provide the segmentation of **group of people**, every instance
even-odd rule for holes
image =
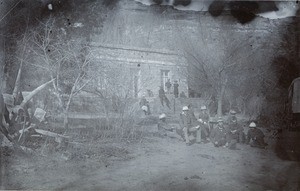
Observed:
[[[179,96],[179,85],[177,80],[175,80],[173,85],[172,84],[170,81],[170,79],[169,78],[165,84],[166,89],[166,93],[163,87],[164,86],[160,86],[159,92],[159,98],[162,105],[163,107],[165,103],[166,105],[170,110],[170,102],[166,94],[171,94],[171,87],[173,86],[173,93],[175,98],[178,98],[180,95],[180,98],[187,98],[184,92],[182,91]]]
[[[170,81],[170,80],[169,78],[165,84],[166,89],[167,91],[165,92],[164,88],[161,86],[160,85],[159,94],[159,98],[162,105],[163,107],[164,105],[165,103],[166,105],[169,109],[171,109],[170,106],[170,102],[166,95],[166,93],[170,94],[171,94],[171,89],[172,85]],[[175,98],[178,98],[179,91],[178,89],[179,85],[177,81],[176,79],[173,85],[173,91]]]
[[[169,81],[171,80],[169,78],[165,84],[166,90],[166,92],[163,86],[159,86],[158,95],[160,102],[163,107],[166,105],[170,110],[171,108],[171,104],[169,98],[165,95],[168,94],[172,94],[171,92],[171,88],[173,85],[173,93],[175,98],[177,98],[180,96],[182,98],[187,98],[184,92],[182,91],[179,96],[179,86],[179,85],[177,80],[175,80],[173,84]],[[144,93],[140,101],[140,106],[145,115],[151,115],[149,102],[146,98]],[[149,97],[153,97],[153,94],[151,90],[147,90],[147,93]]]
[[[242,125],[238,122],[235,111],[231,109],[228,119],[218,118],[215,126],[213,122],[210,122],[210,117],[207,110],[206,106],[201,106],[201,111],[198,117],[196,117],[190,105],[188,106],[184,106],[180,115],[180,125],[176,127],[171,125],[167,123],[165,114],[161,114],[159,117],[158,130],[160,134],[181,139],[184,140],[187,145],[191,145],[193,142],[199,143],[206,143],[210,142],[214,144],[215,147],[227,147],[230,149],[237,149],[236,147],[237,143],[242,144],[249,144],[253,147],[266,148],[267,145],[264,140],[264,134],[256,125],[256,123],[252,122],[249,125],[249,129],[247,134],[244,133],[244,129]]]

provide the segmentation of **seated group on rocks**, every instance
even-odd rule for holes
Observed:
[[[210,121],[210,117],[207,111],[206,105],[201,107],[201,111],[198,117],[196,117],[190,105],[182,107],[182,111],[180,114],[180,122],[179,126],[173,126],[166,122],[166,114],[161,114],[159,117],[158,127],[158,131],[160,135],[167,136],[180,139],[184,141],[186,145],[190,145],[194,142],[200,144],[209,142],[213,143],[215,147],[227,147],[230,149],[237,149],[236,147],[237,143],[242,144],[250,144],[251,147],[266,148],[267,145],[264,140],[264,133],[258,128],[254,122],[250,122],[248,131],[245,135],[244,131],[244,127],[240,124],[239,124],[234,110],[230,110],[230,115],[225,122],[221,117],[217,119],[216,125]]]

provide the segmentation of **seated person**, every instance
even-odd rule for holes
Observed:
[[[225,146],[227,142],[227,133],[225,127],[224,129],[223,119],[221,118],[219,118],[217,122],[219,123],[216,126],[212,131],[210,136],[211,136],[210,138],[212,143],[213,143],[215,147]]]
[[[259,128],[257,128],[256,124],[253,122],[251,122],[249,126],[249,128],[250,128],[248,132],[247,137],[246,143],[249,144],[250,142],[250,146],[255,147],[262,148],[266,148],[267,144],[268,145],[264,140],[265,135],[264,134]]]
[[[142,109],[145,115],[150,115],[151,114],[150,109],[149,102],[145,97],[145,95],[143,95],[140,102],[141,109]]]
[[[167,137],[182,139],[177,133],[176,130],[177,128],[175,126],[171,126],[171,125],[167,123],[166,119],[166,115],[164,113],[159,116],[158,129],[158,131],[159,135],[164,136],[169,136]]]
[[[237,119],[234,115],[233,117],[231,117],[229,122],[228,123],[228,133],[230,137],[231,141],[233,139],[237,141],[239,143],[244,143],[245,139],[245,135],[243,131],[243,127],[238,124]]]
[[[196,143],[201,143],[201,138],[200,125],[195,124],[197,123],[197,121],[193,119],[196,118],[193,116],[189,110],[188,106],[184,106],[182,110],[184,111],[180,114],[180,122],[181,126],[184,136],[185,141],[187,145],[191,145],[191,141],[194,137],[195,135],[196,139]]]

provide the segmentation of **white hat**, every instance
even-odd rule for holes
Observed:
[[[234,110],[230,110],[230,114],[236,114],[236,111]]]
[[[188,106],[185,106],[181,109],[184,111],[188,111],[189,110]]]
[[[207,109],[205,105],[203,107],[202,105],[200,109],[202,110],[206,110]]]
[[[249,126],[250,127],[256,127],[256,124],[253,122],[251,122]]]
[[[53,7],[51,3],[47,5],[47,6],[49,10],[53,10]]]
[[[144,105],[140,108],[144,111],[148,111],[148,107]]]
[[[159,118],[160,119],[166,118],[166,113],[165,115],[164,113],[160,115]]]

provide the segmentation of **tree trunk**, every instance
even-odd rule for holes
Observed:
[[[64,119],[63,126],[66,130],[68,127],[68,112],[67,109],[64,113]]]
[[[226,84],[225,83],[221,85],[221,88],[218,98],[217,102],[218,101],[217,105],[218,103],[217,113],[218,117],[222,117],[223,112],[222,111],[223,99],[225,91]]]
[[[5,60],[5,40],[4,35],[0,35],[0,78],[1,82],[0,87],[3,93],[5,93],[6,87],[6,79],[4,74]],[[4,10],[3,6],[1,6],[0,10]],[[4,20],[3,22],[5,22]]]
[[[242,104],[243,102],[243,108],[242,106],[243,110],[243,116],[247,115],[246,114],[246,100],[243,100]]]
[[[69,110],[71,102],[73,95],[73,90],[69,96],[69,98],[65,109],[64,110],[64,124],[63,124],[65,129],[69,128],[68,127],[68,118]]]

